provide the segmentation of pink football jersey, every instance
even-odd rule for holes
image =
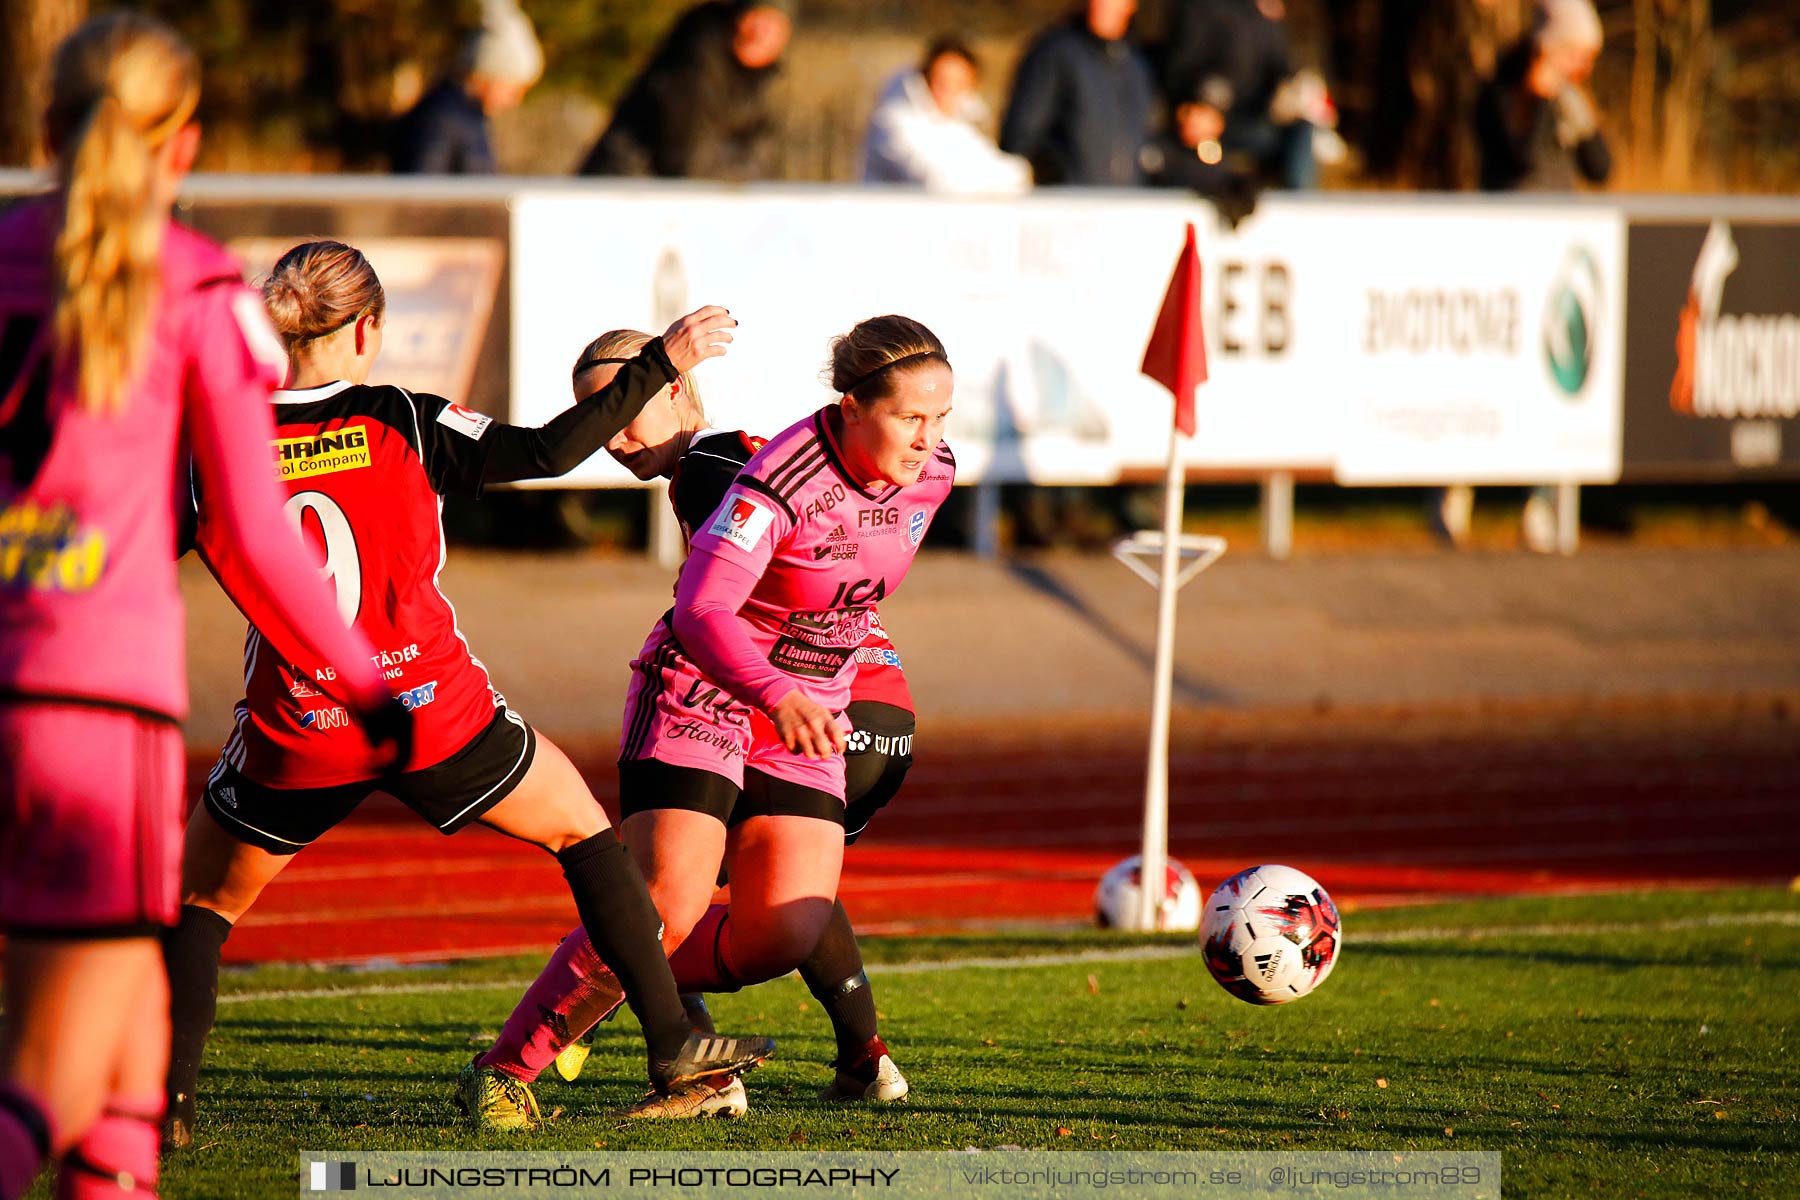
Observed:
[[[766,711],[797,687],[832,711],[842,711],[849,699],[854,655],[871,630],[873,606],[892,595],[903,580],[937,510],[948,495],[954,479],[954,459],[946,444],[936,446],[918,482],[908,487],[882,486],[865,492],[846,471],[826,407],[776,436],[747,463],[705,529],[696,529],[678,586],[674,630],[696,665],[738,697]],[[713,620],[722,607],[735,620]]]
[[[136,707],[177,719],[187,714],[183,615],[175,569],[179,468],[186,450],[226,510],[224,537],[247,548],[247,586],[273,599],[321,660],[340,665],[357,701],[372,704],[384,693],[367,645],[336,619],[329,596],[284,520],[269,445],[273,433],[267,399],[285,367],[285,354],[256,294],[243,284],[236,262],[218,245],[176,224],[168,227],[162,251],[161,298],[122,412],[88,412],[68,365],[51,363],[52,248],[60,215],[52,197],[19,204],[0,219],[0,692],[25,697],[71,698]]]

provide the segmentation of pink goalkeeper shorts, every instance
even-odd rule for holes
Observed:
[[[33,700],[0,702],[0,928],[17,937],[149,937],[176,919],[178,909],[184,752],[180,728],[170,722],[118,709]]]

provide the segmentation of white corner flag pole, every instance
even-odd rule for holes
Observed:
[[[1207,379],[1198,310],[1200,274],[1194,224],[1186,228],[1186,245],[1171,280],[1144,358],[1143,373],[1167,387],[1177,403],[1170,429],[1165,481],[1164,517],[1161,535],[1142,531],[1113,545],[1113,556],[1158,590],[1158,602],[1151,724],[1149,734],[1137,910],[1129,927],[1149,931],[1162,928],[1167,869],[1169,792],[1168,767],[1174,667],[1174,645],[1178,595],[1183,586],[1220,557],[1227,548],[1222,537],[1182,535],[1185,483],[1180,441],[1184,416],[1190,434],[1194,432],[1191,389]],[[1153,574],[1145,562],[1153,552],[1160,556],[1160,571]]]
[[[1181,522],[1184,508],[1185,476],[1180,457],[1180,432],[1171,422],[1165,486],[1152,709],[1147,760],[1147,781],[1143,816],[1138,929],[1157,930],[1161,925],[1168,838],[1168,758],[1173,684],[1176,602],[1182,584],[1177,578],[1181,545]]]

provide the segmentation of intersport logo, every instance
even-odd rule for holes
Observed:
[[[1670,390],[1670,406],[1678,414],[1704,418],[1788,418],[1800,416],[1800,318],[1793,314],[1739,314],[1722,311],[1725,282],[1739,266],[1739,253],[1728,222],[1712,221],[1697,257],[1686,302],[1682,309],[1676,337],[1677,366]]]

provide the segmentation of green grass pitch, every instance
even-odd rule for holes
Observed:
[[[299,1151],[375,1149],[961,1149],[965,1147],[1224,1149],[1461,1149],[1502,1151],[1507,1197],[1795,1196],[1800,1184],[1800,896],[1774,889],[1509,899],[1345,914],[1345,953],[1321,991],[1288,1007],[1258,1009],[1230,998],[1210,981],[1190,940],[1069,933],[872,941],[866,948],[886,1034],[914,1089],[905,1106],[839,1109],[815,1101],[833,1049],[827,1022],[795,977],[715,1000],[720,1029],[775,1034],[780,1055],[747,1078],[753,1108],[746,1120],[621,1125],[608,1112],[641,1094],[641,1045],[628,1015],[605,1031],[581,1081],[568,1086],[547,1073],[537,1092],[550,1121],[541,1131],[506,1137],[463,1130],[446,1100],[456,1070],[499,1025],[538,962],[518,959],[411,971],[346,973],[287,967],[228,973],[204,1080],[197,1145],[166,1163],[163,1197],[293,1196]]]

